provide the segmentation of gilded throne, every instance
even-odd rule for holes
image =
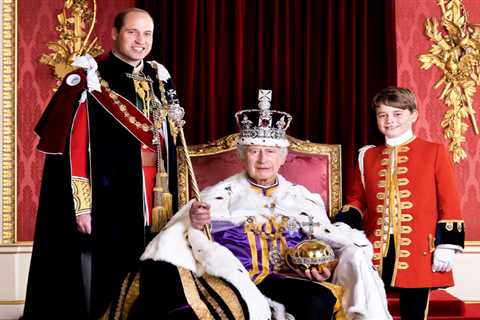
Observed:
[[[331,217],[340,209],[342,200],[341,191],[341,146],[333,144],[317,144],[287,136],[290,144],[287,159],[280,172],[285,178],[295,183],[302,184],[310,190],[321,195],[328,213]],[[236,155],[236,141],[239,134],[232,134],[209,143],[189,146],[188,148],[199,189],[202,190],[242,170],[242,166]],[[140,278],[138,273],[131,275],[124,283],[124,287],[116,304],[104,319],[127,319],[132,313],[140,292]],[[178,196],[179,208],[195,196],[191,187],[187,162],[183,147],[179,146],[177,150],[178,178]]]
[[[311,191],[321,195],[328,213],[332,217],[340,208],[342,203],[341,166],[341,146],[336,144],[323,144],[313,143],[288,136],[290,144],[287,160],[280,170],[280,174],[288,180],[305,186]],[[188,148],[199,189],[202,190],[242,170],[242,166],[236,155],[236,140],[239,134],[232,134],[209,143],[205,144],[189,146]],[[193,195],[189,182],[189,173],[183,147],[177,147],[178,174],[178,198],[179,206],[185,205]]]

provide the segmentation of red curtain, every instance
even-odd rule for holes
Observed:
[[[338,143],[342,145],[343,184],[348,184],[352,175],[358,148],[367,143],[379,142],[380,138],[370,106],[370,102],[375,92],[388,85],[394,84],[396,80],[394,1],[340,0],[174,0],[139,0],[139,6],[149,11],[155,19],[155,42],[152,55],[171,71],[181,103],[185,110],[187,142],[191,144],[203,143],[237,131],[233,114],[244,107],[256,107],[257,89],[273,89],[272,108],[292,113],[293,120],[289,133],[295,137],[321,143]]]

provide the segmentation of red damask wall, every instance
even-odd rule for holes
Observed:
[[[63,9],[64,0],[47,1],[23,0],[18,2],[18,89],[17,128],[18,169],[17,182],[17,241],[30,241],[33,237],[34,224],[44,157],[35,150],[37,139],[33,132],[33,128],[51,95],[54,82],[48,67],[37,62],[41,54],[49,52],[46,45],[49,41],[55,41],[58,36],[55,31],[56,22],[56,14]],[[431,88],[440,75],[440,71],[433,69],[426,71],[420,69],[417,55],[428,52],[431,45],[423,34],[423,24],[426,18],[434,16],[440,18],[441,12],[436,0],[396,0],[398,85],[412,88],[417,95],[420,108],[420,118],[414,130],[418,136],[434,141],[445,143],[440,125],[445,109],[444,104],[437,98],[441,91]],[[469,129],[465,146],[468,158],[455,166],[460,191],[462,195],[462,207],[467,223],[467,240],[480,241],[480,219],[475,219],[480,210],[480,169],[479,142],[480,136],[476,136]],[[109,44],[111,25],[115,13],[122,8],[134,6],[136,0],[97,0],[98,10],[96,32],[101,44]],[[465,6],[469,13],[469,22],[480,23],[480,8],[476,0],[463,0]],[[475,101],[477,106],[480,99],[478,92]],[[104,47],[106,51],[110,48]]]
[[[32,130],[53,92],[55,82],[48,67],[38,62],[41,55],[50,52],[47,47],[47,42],[56,41],[58,35],[55,31],[57,20],[56,16],[63,8],[64,0],[47,1],[29,0],[17,1],[18,7],[18,68],[17,111],[17,163],[18,167],[17,184],[17,241],[29,241],[33,239],[34,225],[42,172],[43,168],[43,155],[36,151],[37,139]],[[136,0],[97,0],[98,13],[95,33],[99,38],[101,44],[110,45],[111,26],[116,12],[124,8],[134,6]],[[105,51],[109,50],[109,47],[103,46]]]
[[[420,116],[415,126],[415,133],[420,137],[447,145],[448,141],[443,136],[443,132],[440,123],[446,110],[445,104],[438,99],[442,89],[434,89],[433,85],[440,78],[442,73],[434,67],[426,71],[420,69],[420,63],[417,58],[420,54],[428,53],[432,44],[424,34],[424,22],[427,18],[436,17],[439,22],[441,18],[441,11],[437,0],[396,0],[396,20],[397,62],[398,85],[410,88],[416,93]],[[464,146],[468,158],[455,165],[455,170],[458,180],[458,186],[462,196],[461,200],[462,210],[465,217],[467,231],[466,236],[469,241],[480,241],[480,219],[477,218],[480,211],[480,158],[479,154],[480,136],[475,135],[470,126]],[[468,22],[476,24],[480,24],[480,7],[477,0],[462,0],[468,13]],[[479,112],[480,104],[480,90],[478,90],[474,100],[475,109]]]

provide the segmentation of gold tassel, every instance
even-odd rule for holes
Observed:
[[[164,171],[163,164],[160,167],[160,172],[157,172],[155,179],[154,194],[154,203],[152,213],[151,232],[158,233],[164,227],[173,214],[172,201],[173,198],[171,194],[168,190],[168,174]]]

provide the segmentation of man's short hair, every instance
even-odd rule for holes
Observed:
[[[153,22],[153,18],[150,14],[150,13],[145,10],[139,8],[133,7],[132,8],[128,8],[121,11],[115,16],[113,26],[117,31],[120,31],[124,24],[124,20],[126,15],[131,12],[135,12],[144,13],[148,15],[152,20]]]
[[[416,98],[415,96],[409,89],[400,87],[390,86],[380,91],[376,94],[372,100],[372,108],[375,110],[382,105],[407,110],[407,109],[411,112],[417,111]]]

